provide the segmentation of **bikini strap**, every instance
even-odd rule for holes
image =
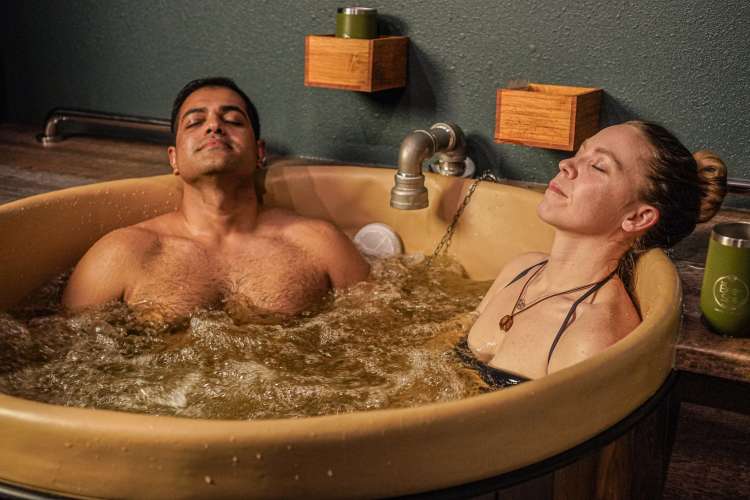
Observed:
[[[526,275],[530,271],[535,268],[541,265],[547,264],[547,260],[545,260],[533,265],[522,271],[508,283],[505,285],[505,289],[506,288],[514,283]]]
[[[574,302],[565,318],[554,339],[548,355],[547,370],[548,370],[552,355],[555,348],[563,334],[569,325],[577,307],[584,300],[604,286],[615,274],[617,269],[606,277],[594,285]]]

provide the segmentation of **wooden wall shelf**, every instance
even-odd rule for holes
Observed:
[[[404,87],[406,83],[408,37],[400,36],[387,36],[374,39],[361,39],[339,38],[332,35],[308,35],[305,39],[305,86],[319,87],[368,92],[374,92],[391,88]]]
[[[497,89],[495,142],[519,144],[530,146],[568,151],[576,151],[581,143],[599,130],[599,117],[602,89],[591,88],[549,85],[533,83],[524,88],[514,89]]]

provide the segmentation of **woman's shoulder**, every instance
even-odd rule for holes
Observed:
[[[550,372],[555,371],[588,358],[614,344],[626,336],[640,324],[640,318],[622,282],[617,278],[613,278],[607,285],[601,288],[594,296],[593,302],[586,301],[580,304],[576,311],[576,318],[566,331],[550,364]]]
[[[547,259],[548,255],[540,252],[529,252],[515,257],[505,264],[496,278],[477,309],[477,311],[481,313],[497,294],[501,290],[504,288],[523,271]]]
[[[515,257],[505,264],[497,278],[499,280],[507,279],[509,281],[516,277],[520,273],[535,265],[547,260],[548,254],[540,252],[528,252]]]

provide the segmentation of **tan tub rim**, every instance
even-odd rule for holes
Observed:
[[[674,339],[679,323],[680,284],[675,269],[661,251],[647,253],[638,266],[644,281],[640,290],[646,309],[645,321],[630,335],[601,354],[575,366],[511,389],[457,401],[406,408],[297,419],[246,421],[197,420],[55,406],[0,395],[0,428],[6,429],[0,464],[0,481],[75,495],[142,497],[178,496],[247,497],[287,497],[291,496],[362,497],[398,495],[448,487],[499,475],[548,458],[582,443],[623,419],[657,391],[671,371]],[[280,167],[269,172],[270,199],[294,198],[295,182],[323,185],[343,193],[388,190],[393,171],[355,167]],[[169,197],[175,187],[159,177],[75,188],[30,201],[15,202],[12,207],[0,207],[0,231],[5,217],[17,216],[20,208],[44,207],[54,213],[55,204],[74,198],[95,203],[103,197],[128,199],[132,193],[144,190]],[[472,203],[481,210],[483,203],[499,211],[514,209],[509,205],[538,199],[538,195],[518,188],[489,185]],[[431,201],[440,223],[441,196],[446,196],[460,180],[429,177]],[[473,228],[470,217],[465,228]]]

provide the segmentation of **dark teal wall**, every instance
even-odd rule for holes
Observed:
[[[560,153],[493,142],[495,91],[509,80],[522,78],[535,82],[602,87],[606,92],[602,117],[607,124],[635,117],[660,121],[675,131],[691,151],[710,146],[726,159],[733,177],[750,178],[750,64],[750,0],[625,1],[621,0],[580,0],[384,1],[364,3],[379,8],[383,28],[410,36],[409,87],[371,95],[304,87],[304,34],[334,32],[336,7],[344,5],[341,1],[250,0],[246,1],[28,1],[5,2],[4,29],[5,120],[40,123],[48,109],[61,105],[167,118],[174,95],[186,81],[201,76],[222,74],[234,77],[257,103],[269,146],[279,152],[363,163],[396,164],[399,142],[409,130],[445,120],[457,122],[471,139],[472,155],[481,169],[492,169],[504,177],[545,182],[554,174]]]

